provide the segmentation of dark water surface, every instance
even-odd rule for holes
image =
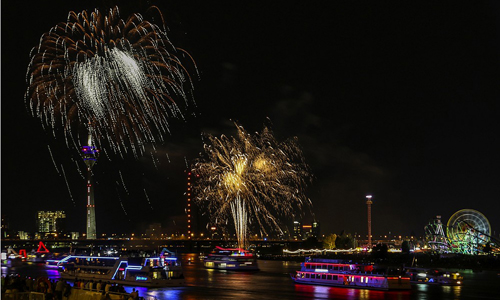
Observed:
[[[380,291],[305,285],[295,285],[289,275],[300,268],[300,263],[294,262],[270,261],[259,260],[260,271],[251,273],[214,270],[204,269],[202,262],[196,254],[187,254],[182,256],[186,287],[155,289],[139,288],[139,295],[171,300],[184,299],[194,300],[201,299],[241,299],[363,299],[416,299],[420,300],[441,299],[500,299],[500,272],[491,271],[475,272],[468,270],[458,270],[464,277],[464,286],[412,285],[412,289],[408,291]],[[2,275],[9,273],[17,273],[23,276],[47,276],[54,279],[59,277],[57,270],[49,269],[42,265],[29,265],[21,267],[8,269],[2,267]],[[133,288],[125,288],[129,293]]]

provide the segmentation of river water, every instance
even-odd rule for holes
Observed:
[[[186,283],[186,287],[156,289],[138,288],[140,295],[172,300],[225,299],[267,299],[271,300],[286,299],[362,299],[366,300],[387,299],[415,299],[422,300],[441,299],[445,300],[466,299],[500,299],[500,272],[493,271],[473,272],[469,270],[458,270],[464,277],[464,286],[412,285],[411,291],[379,291],[294,284],[289,275],[300,269],[300,263],[295,262],[273,261],[259,260],[260,271],[252,273],[210,270],[204,268],[201,260],[194,254],[187,254],[182,256],[182,261]],[[2,274],[17,273],[23,276],[47,276],[51,278],[59,278],[58,271],[39,264],[7,269],[2,267]],[[132,288],[125,288],[129,293]]]

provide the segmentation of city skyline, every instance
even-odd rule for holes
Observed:
[[[422,233],[429,220],[440,214],[445,222],[457,210],[467,208],[479,210],[489,219],[493,232],[500,230],[498,191],[499,143],[498,102],[499,66],[499,4],[492,1],[476,5],[458,4],[452,7],[435,3],[385,5],[372,3],[364,5],[339,4],[335,7],[294,6],[283,3],[269,4],[264,8],[256,4],[214,3],[166,3],[151,1],[163,12],[172,42],[187,50],[194,57],[199,74],[193,82],[196,107],[185,115],[186,121],[171,120],[172,133],[163,145],[147,146],[145,156],[120,158],[103,152],[94,168],[97,232],[129,232],[156,222],[168,227],[186,220],[186,170],[203,149],[202,133],[235,135],[231,120],[237,121],[250,132],[260,131],[268,122],[279,140],[295,135],[315,178],[306,191],[313,204],[309,224],[316,216],[324,233],[366,233],[366,195],[373,195],[372,214],[372,235],[379,235],[398,227],[402,233]],[[66,21],[67,12],[104,7],[102,1],[76,2],[53,1],[25,6],[20,3],[4,3],[2,26],[2,87],[2,214],[8,217],[12,227],[27,231],[35,226],[34,215],[40,210],[65,210],[71,231],[84,231],[86,195],[83,164],[76,149],[67,149],[64,140],[53,140],[50,130],[43,130],[39,120],[30,116],[23,99],[27,86],[25,77],[31,48],[37,46],[41,35],[57,23]],[[142,12],[146,4],[135,5],[130,1],[119,1],[122,17],[131,12]]]

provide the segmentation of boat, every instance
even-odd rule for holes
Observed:
[[[163,252],[159,257],[121,257],[70,255],[60,260],[57,264],[62,279],[71,280],[81,279],[115,283],[128,286],[157,287],[182,286],[185,282],[180,261],[179,259]]]
[[[438,269],[418,268],[411,267],[406,269],[406,275],[410,277],[410,283],[423,284],[450,285],[455,286],[462,285],[463,282],[463,278],[459,272],[450,272]]]
[[[296,284],[302,284],[321,285],[337,287],[383,290],[407,290],[411,289],[410,278],[404,274],[402,270],[395,269],[381,270],[376,270],[372,264],[360,264],[334,259],[312,258],[308,257],[301,265],[301,269],[294,274],[290,274]]]
[[[236,271],[258,271],[259,269],[256,257],[255,255],[241,248],[224,248],[217,246],[216,247],[213,252],[203,259],[205,268],[210,269],[216,269]]]

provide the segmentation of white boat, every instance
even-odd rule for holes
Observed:
[[[390,273],[384,272],[378,272],[374,269],[373,265],[359,264],[332,259],[306,258],[305,262],[301,264],[301,270],[296,272],[296,274],[290,274],[295,283],[303,284],[322,285],[338,287],[386,290],[407,290],[411,289],[410,278],[399,272]]]
[[[410,277],[411,283],[424,284],[449,285],[462,285],[463,281],[463,277],[457,272],[450,272],[437,269],[417,268],[412,267],[406,269],[406,275]]]
[[[204,264],[205,268],[212,269],[217,269],[237,271],[259,271],[256,256],[249,252],[243,249],[239,248],[222,248],[217,245],[215,250],[204,259]]]
[[[58,265],[61,278],[68,280],[72,280],[81,279],[115,283],[130,286],[155,287],[182,286],[185,282],[180,261],[177,257],[173,257],[168,255],[161,255],[157,257],[135,258],[137,257],[120,257],[88,256],[70,255],[58,262]]]

